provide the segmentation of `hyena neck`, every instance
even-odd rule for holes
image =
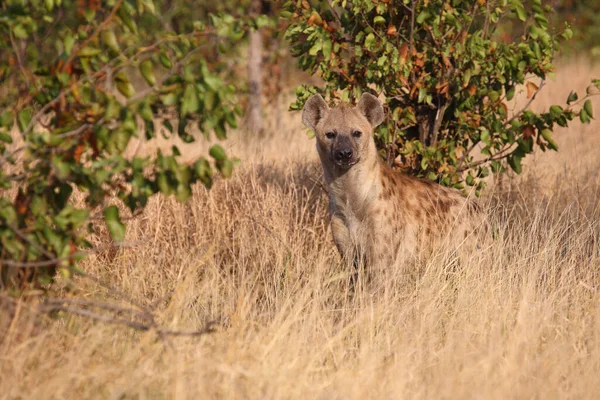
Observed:
[[[344,214],[352,213],[356,216],[363,215],[378,197],[381,189],[381,174],[380,163],[375,152],[374,157],[369,156],[347,170],[343,170],[331,163],[327,167],[323,162],[326,180],[328,184],[330,203],[331,208],[333,212]]]

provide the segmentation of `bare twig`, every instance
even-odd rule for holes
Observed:
[[[332,3],[332,0],[328,0],[329,6],[331,7],[329,7],[332,12],[332,13],[337,20],[340,25],[340,28],[342,25],[340,16],[335,9]]]
[[[21,52],[18,48],[11,30],[9,33],[10,40],[16,56],[19,69],[28,85],[31,85],[31,82],[27,73],[24,66],[23,61],[21,57]]]
[[[477,7],[478,2],[474,1],[473,6],[470,13],[471,13],[471,19],[468,26],[463,26],[463,28],[459,31],[455,37],[452,42],[453,46],[457,41],[466,31],[467,35],[469,31],[475,18]]]
[[[463,155],[460,159],[459,164],[458,162],[457,170],[460,170],[466,159],[471,152],[476,146],[479,142],[474,142],[469,148]]]
[[[115,295],[119,298],[130,303],[146,313],[146,314],[151,316],[151,312],[145,307],[134,300],[129,296],[121,290],[113,286],[90,274],[78,269],[71,269],[73,273],[84,278],[88,279],[97,284],[111,293]]]
[[[582,98],[568,105],[569,110],[570,109],[574,106],[578,105],[584,102],[591,97],[600,95],[600,92],[596,93],[589,93],[585,96]]]
[[[411,13],[410,36],[409,38],[410,42],[409,47],[409,54],[412,56],[413,51],[414,47],[414,28],[416,15],[416,0],[412,0],[410,11]]]
[[[410,12],[411,12],[410,28],[409,39],[409,59],[412,60],[414,49],[414,36],[415,34],[414,29],[416,14],[416,0],[412,0]],[[411,69],[410,78],[411,84],[415,84],[415,80],[416,78],[415,74],[414,69]]]
[[[367,16],[361,11],[360,13],[362,16],[364,20],[367,25],[371,30],[380,40],[384,41],[384,39],[378,32],[378,30],[374,29],[369,22]]]
[[[146,331],[152,328],[152,324],[145,324],[124,319],[115,318],[111,316],[96,313],[85,309],[81,309],[68,306],[56,305],[42,305],[38,307],[38,312],[42,313],[46,313],[54,311],[63,311],[83,316],[104,322],[115,324],[125,325],[135,329]]]
[[[80,44],[74,49],[73,48],[70,56],[64,65],[64,69],[67,69],[71,64],[74,58],[79,51],[86,46],[93,40],[97,37],[100,32],[110,23],[116,14],[124,0],[118,0],[108,16],[95,30],[84,42]]]
[[[526,110],[528,109],[531,104],[535,99],[538,93],[541,91],[545,84],[545,79],[542,78],[538,87],[526,104],[516,113],[508,120],[506,121],[505,125],[508,125],[517,118]]]
[[[491,156],[473,163],[468,166],[461,167],[457,167],[457,172],[462,172],[470,168],[476,167],[483,164],[493,161],[501,160],[501,159],[505,158],[510,154],[510,150],[512,150],[517,146],[510,145],[499,152]],[[472,150],[473,146],[471,149]]]
[[[86,307],[93,307],[105,310],[117,312],[117,313],[130,314],[144,319],[147,318],[147,313],[132,308],[128,308],[113,304],[73,298],[74,299],[66,298],[50,298],[44,301],[44,306],[63,306],[65,303],[70,306],[74,305]]]
[[[486,2],[486,12],[484,26],[483,32],[484,38],[488,38],[489,23],[490,9],[490,1]]]
[[[439,107],[437,111],[435,120],[432,129],[431,136],[432,134],[431,141],[432,145],[435,145],[437,143],[438,133],[442,123],[445,111],[449,107],[450,103],[445,103],[445,104]]]
[[[41,246],[33,241],[23,233],[16,227],[11,224],[6,223],[6,226],[15,233],[15,234],[28,243],[37,250],[44,255],[49,258],[54,258],[54,255],[49,252]]]
[[[214,326],[217,322],[211,321],[203,328],[199,330],[187,331],[163,329],[158,326],[152,313],[143,306],[141,310],[119,306],[114,304],[78,299],[56,298],[51,298],[42,303],[37,309],[38,313],[47,313],[57,311],[62,311],[82,316],[106,323],[126,326],[141,331],[148,331],[153,330],[157,332],[161,338],[165,339],[169,336],[200,336],[211,333],[215,331]],[[131,318],[136,317],[142,320],[136,320],[123,318],[112,315],[95,312],[83,307],[91,307],[114,312],[118,314],[128,314]]]
[[[44,105],[32,118],[22,134],[23,137],[30,132],[41,117],[45,114],[69,92],[79,85],[97,78],[104,76],[106,76],[109,80],[111,75],[116,71],[111,69],[111,65],[121,59],[121,55],[119,55],[107,62],[104,67],[90,75],[86,75],[77,80],[70,83],[66,88],[62,89],[56,97]],[[215,33],[208,31],[210,32],[195,32],[185,35],[164,38],[149,46],[139,48],[137,53],[132,56],[128,63],[119,65],[118,68],[122,68],[136,61],[137,58],[148,52],[156,49],[161,44],[168,41],[201,36],[209,36]],[[199,47],[191,51],[196,51]],[[123,53],[127,52],[127,49],[123,51]]]
[[[313,178],[309,176],[308,178],[314,185],[315,186],[319,187],[326,195],[329,195],[329,193],[327,189],[322,183],[322,182]]]
[[[157,81],[155,85],[137,93],[133,96],[127,100],[126,104],[129,105],[143,98],[149,94],[155,91],[159,88],[172,76],[177,73],[177,72],[186,61],[195,53],[202,48],[199,46],[189,52],[181,59],[166,73]]]

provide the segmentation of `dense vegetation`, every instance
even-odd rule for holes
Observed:
[[[310,95],[318,91],[330,99],[355,100],[365,91],[373,91],[386,99],[387,119],[377,131],[376,140],[382,156],[390,164],[445,185],[459,188],[472,187],[478,195],[485,185],[484,179],[491,173],[502,173],[508,165],[517,173],[522,172],[521,160],[536,148],[558,150],[551,133],[556,126],[565,126],[576,117],[587,123],[593,115],[589,94],[600,88],[600,81],[595,80],[582,100],[574,91],[565,101],[565,105],[553,105],[547,112],[535,113],[528,108],[555,69],[553,62],[556,50],[562,42],[573,37],[568,25],[557,31],[551,28],[548,18],[551,9],[534,0],[526,6],[519,0],[504,0],[493,2],[464,0],[423,2],[402,0],[381,2],[369,0],[321,2],[309,7],[302,3],[289,2],[287,16],[291,19],[287,35],[303,69],[319,75],[327,84],[323,87],[303,87],[298,90],[298,102],[291,107],[298,110]],[[529,101],[522,107],[516,108],[511,101],[523,88]],[[508,24],[521,33],[513,40],[504,38],[500,33]]]
[[[125,230],[113,198],[119,198],[132,212],[145,206],[150,196],[159,192],[185,202],[191,196],[191,187],[197,180],[210,188],[215,168],[225,176],[231,176],[233,163],[218,144],[210,149],[210,158],[201,158],[189,165],[178,162],[179,150],[175,147],[152,158],[127,157],[123,154],[131,139],[141,134],[148,140],[158,135],[178,135],[186,142],[194,141],[193,130],[223,138],[228,127],[237,127],[236,119],[243,112],[237,104],[235,87],[221,78],[227,72],[224,55],[244,36],[248,21],[225,14],[194,21],[176,32],[161,23],[160,12],[151,0],[135,2],[121,0],[87,1],[52,0],[23,2],[15,0],[4,2],[0,25],[0,70],[2,78],[0,133],[0,186],[5,190],[0,198],[0,254],[4,281],[29,281],[34,277],[48,279],[58,267],[68,274],[74,261],[81,256],[80,249],[87,247],[86,232],[92,229],[91,216],[102,215],[114,240],[123,241]],[[75,188],[86,194],[86,208],[75,208],[70,200]],[[15,122],[20,141],[13,147],[11,132]],[[25,265],[28,269],[11,268]]]
[[[179,162],[179,148],[163,149],[151,158],[123,155],[132,138],[178,135],[184,142],[192,142],[198,134],[223,139],[245,111],[260,119],[261,61],[266,60],[265,69],[281,61],[281,52],[267,58],[261,55],[262,35],[277,43],[285,31],[293,56],[297,57],[301,68],[323,77],[324,87],[300,87],[294,109],[300,108],[307,96],[319,90],[332,100],[353,100],[366,90],[385,95],[388,118],[375,137],[384,159],[391,164],[449,186],[472,188],[479,194],[489,173],[502,173],[508,166],[520,173],[521,159],[538,148],[558,150],[551,131],[577,118],[586,123],[594,116],[589,98],[600,84],[597,80],[580,100],[574,91],[562,106],[557,105],[540,114],[527,109],[554,70],[553,61],[559,44],[573,35],[569,27],[554,28],[548,9],[537,0],[525,4],[518,0],[488,2],[454,1],[289,1],[284,4],[263,0],[195,5],[179,0],[7,0],[0,7],[0,282],[10,285],[49,281],[58,269],[69,276],[90,245],[86,238],[103,219],[114,241],[122,241],[126,231],[120,215],[126,208],[132,213],[145,207],[150,196],[160,192],[186,202],[196,181],[210,188],[216,170],[226,177],[231,176],[234,163],[217,144],[206,155],[189,164]],[[254,81],[243,85],[235,62],[247,45],[253,50]],[[510,101],[523,86],[529,100],[523,108],[511,109]],[[75,207],[72,201],[74,190],[85,194],[85,207]],[[507,27],[519,28],[523,35],[506,37]],[[589,10],[572,4],[571,10]]]

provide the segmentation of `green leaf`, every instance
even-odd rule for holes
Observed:
[[[372,49],[375,40],[375,36],[373,33],[369,33],[366,37],[364,42],[364,46],[368,49]]]
[[[205,110],[211,111],[214,109],[216,101],[216,93],[213,91],[209,90],[204,93],[204,99],[203,97]]]
[[[11,144],[13,141],[12,137],[8,134],[4,132],[0,132],[0,141]]]
[[[156,13],[155,6],[153,0],[141,0],[144,7],[147,11],[153,15],[157,14]]]
[[[490,145],[490,134],[488,130],[487,129],[483,129],[481,133],[480,138],[485,144]]]
[[[418,99],[418,103],[423,103],[425,100],[427,96],[427,89],[425,88],[419,88]]]
[[[132,33],[137,34],[137,26],[135,22],[132,18],[129,12],[126,7],[122,6],[123,7],[120,7],[117,14],[121,20],[125,25]]]
[[[182,103],[181,108],[181,115],[183,116],[194,113],[194,112],[198,111],[199,107],[199,101],[198,96],[195,85],[191,84],[188,84],[184,91]]]
[[[589,117],[593,119],[593,109],[591,99],[590,101],[589,99],[585,101],[583,108]]]
[[[106,30],[101,32],[101,39],[104,44],[105,45],[116,54],[120,53],[120,48],[117,41],[116,37],[113,31],[111,30]]]
[[[66,180],[69,176],[71,172],[71,169],[69,163],[62,160],[62,158],[58,156],[54,156],[56,157],[53,157],[52,162],[57,177],[62,180]]]
[[[373,20],[374,23],[377,24],[385,24],[386,22],[385,18],[381,16],[377,15]]]
[[[233,169],[233,163],[231,160],[227,159],[222,162],[219,167],[221,174],[226,178],[227,178],[231,177]]]
[[[50,227],[48,226],[44,226],[42,230],[44,237],[50,246],[51,246],[55,253],[59,253],[62,247],[62,243],[61,236]]]
[[[563,111],[563,110],[560,106],[554,105],[550,107],[549,112],[549,113],[553,120],[556,120],[562,117]]]
[[[585,123],[589,123],[591,120],[591,119],[585,109],[582,109],[580,112],[579,117],[581,122],[585,124]]]
[[[222,85],[222,81],[217,77],[213,76],[204,76],[203,80],[209,88],[213,91],[218,91]]]
[[[202,156],[194,165],[194,171],[198,178],[206,187],[210,187],[212,184],[212,180],[213,172],[208,161]]]
[[[105,221],[110,234],[113,240],[118,241],[123,241],[125,234],[125,228],[124,224],[120,221],[119,211],[117,207],[113,205],[105,208],[104,213]]]
[[[63,41],[65,52],[67,55],[71,55],[72,50],[75,42],[75,40],[71,32],[69,31],[68,31]]]
[[[126,74],[121,72],[116,75],[114,79],[118,90],[122,95],[128,98],[132,97],[135,93],[135,89],[129,80]]]
[[[159,57],[159,59],[161,63],[165,68],[170,69],[172,68],[172,63],[167,53],[164,52],[163,51]]]
[[[327,39],[323,42],[323,46],[322,49],[323,55],[326,59],[330,59],[332,51],[332,43],[331,39]]]
[[[493,173],[497,173],[502,172],[502,166],[500,162],[496,160],[493,160],[490,164],[491,168]]]
[[[511,168],[519,175],[522,171],[521,160],[523,156],[521,152],[516,152],[509,156],[508,158],[508,162]]]
[[[154,66],[151,60],[147,59],[147,60],[142,61],[139,66],[139,69],[141,74],[146,81],[150,86],[154,86],[156,83],[156,79],[153,71],[154,67]]]
[[[102,52],[100,49],[89,46],[86,46],[78,51],[77,54],[80,57],[92,57],[101,54]]]
[[[472,186],[474,186],[475,183],[474,178],[470,173],[468,176],[467,174],[466,181],[467,185]]]
[[[22,110],[18,113],[17,120],[18,125],[21,132],[24,132],[27,128],[30,122],[32,117],[31,110],[27,108]]]
[[[74,209],[70,214],[70,221],[74,228],[77,228],[87,221],[89,215],[89,211],[88,210],[80,209]]]
[[[28,36],[28,34],[25,28],[21,25],[15,25],[13,28],[13,33],[15,36],[16,37],[22,39],[26,39]]]
[[[552,131],[549,129],[541,129],[540,133],[544,139],[548,142],[549,146],[552,150],[558,150],[558,146],[554,140],[552,138]]]
[[[227,157],[224,149],[219,144],[215,144],[210,148],[209,153],[215,160],[219,161],[223,161],[227,159]]]
[[[571,91],[567,99],[567,104],[569,104],[569,105],[573,102],[578,100],[578,96],[576,92],[572,91]]]
[[[264,27],[269,25],[270,21],[268,16],[266,15],[259,15],[256,19],[255,21],[256,25],[257,28],[260,29]]]
[[[315,56],[322,50],[323,42],[322,40],[317,40],[309,50],[309,55],[314,56]]]
[[[13,114],[10,110],[6,110],[0,114],[0,127],[5,127],[12,128],[13,120]]]
[[[144,99],[146,100],[139,102],[138,112],[144,121],[146,121],[146,125],[152,124],[154,116],[153,112],[148,99]]]
[[[183,136],[187,134],[186,132],[186,128],[188,123],[188,120],[184,118],[180,118],[182,119],[179,119],[178,128],[178,134],[179,136]]]
[[[416,21],[419,24],[421,24],[431,16],[431,14],[428,10],[424,10],[417,16]]]
[[[514,2],[516,3],[514,6],[514,11],[519,19],[522,21],[526,21],[527,17],[527,14],[523,6],[520,2]]]
[[[162,193],[167,196],[171,194],[172,193],[172,189],[166,174],[162,173],[159,173],[157,179],[157,184],[160,191]]]
[[[175,199],[181,203],[185,203],[189,198],[192,194],[190,188],[184,185],[180,184],[181,185],[178,185],[175,192]]]
[[[507,101],[511,101],[514,97],[515,93],[515,86],[511,87],[510,88],[506,93],[506,99]]]

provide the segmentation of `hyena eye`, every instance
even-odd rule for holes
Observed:
[[[336,133],[334,132],[327,132],[326,135],[327,138],[330,139],[334,139],[336,137]]]
[[[353,137],[357,138],[361,137],[362,133],[363,132],[358,131],[354,131],[352,134]]]

